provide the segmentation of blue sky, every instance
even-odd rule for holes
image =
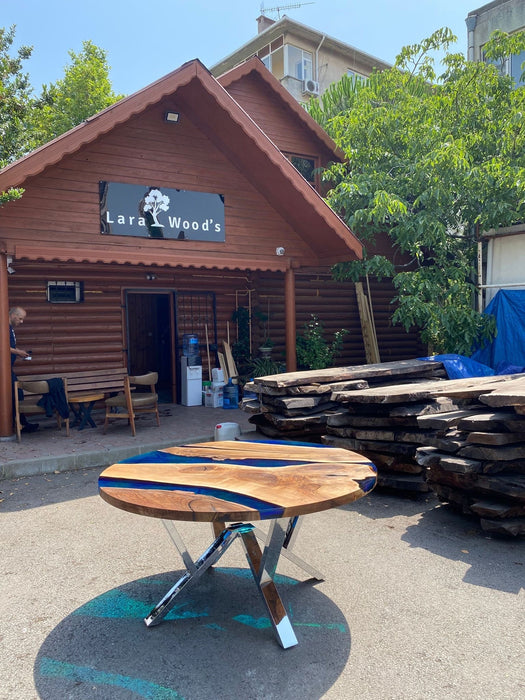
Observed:
[[[256,20],[261,13],[261,0],[41,0],[0,0],[0,26],[6,28],[16,24],[16,44],[33,45],[33,56],[24,64],[36,93],[40,92],[41,85],[52,83],[63,76],[64,68],[69,62],[69,50],[80,52],[83,40],[90,40],[107,51],[113,87],[116,93],[130,94],[177,68],[186,61],[197,58],[210,67],[258,34]],[[388,62],[392,62],[403,45],[416,43],[441,27],[448,26],[459,39],[453,50],[466,53],[466,15],[486,3],[461,0],[316,0],[280,13]],[[264,8],[301,4],[287,1],[264,0]],[[268,17],[278,18],[277,12],[267,12]]]

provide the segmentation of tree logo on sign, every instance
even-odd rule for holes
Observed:
[[[162,212],[168,211],[169,207],[170,199],[167,195],[163,195],[159,189],[151,189],[144,199],[143,211],[150,214],[153,220],[151,226],[162,228],[164,228],[164,225],[158,221],[158,215]]]

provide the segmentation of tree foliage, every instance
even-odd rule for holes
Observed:
[[[0,28],[0,169],[84,121],[96,113],[109,106],[121,97],[115,94],[110,83],[106,52],[89,41],[83,42],[83,48],[79,55],[70,50],[71,63],[65,70],[64,78],[49,86],[43,85],[40,97],[34,97],[28,74],[23,71],[23,62],[31,57],[32,47],[23,45],[14,53],[15,25],[8,29]],[[23,188],[14,188],[0,194],[0,206],[23,195]]]
[[[65,69],[63,78],[49,85],[43,85],[40,99],[36,103],[34,116],[35,124],[44,143],[64,133],[115,102],[123,96],[113,93],[109,75],[109,68],[107,60],[107,52],[88,41],[84,41],[82,50],[78,54],[73,51],[68,52],[72,62]]]
[[[23,72],[23,61],[30,57],[32,48],[28,46],[21,46],[13,56],[12,47],[15,35],[15,27],[8,29],[0,28],[0,169],[24,154],[32,147],[30,132],[27,128],[27,119],[30,112],[32,89],[30,85],[28,75]],[[23,190],[17,189],[12,189],[7,192],[0,194],[0,206],[6,202],[21,196]]]
[[[365,245],[365,261],[340,264],[333,269],[335,278],[356,280],[364,274],[392,277],[396,291],[393,321],[408,329],[416,327],[433,351],[469,354],[475,344],[492,337],[495,321],[474,310],[476,246],[479,232],[525,221],[525,88],[516,88],[510,77],[501,75],[496,65],[467,62],[462,55],[449,53],[448,46],[456,39],[448,29],[441,29],[426,40],[402,50],[393,68],[371,76],[367,81],[359,82],[344,78],[308,107],[310,114],[324,127],[346,154],[346,162],[328,167],[323,177],[333,185],[327,199]],[[525,48],[525,32],[511,37],[499,32],[490,40],[485,54],[496,62]],[[387,259],[367,254],[379,233],[387,233],[394,247],[412,261],[409,267],[395,266],[396,254]],[[445,50],[444,73],[437,78],[432,57],[434,50]]]
[[[334,360],[342,349],[344,336],[349,332],[345,329],[341,329],[336,331],[331,342],[328,342],[325,337],[325,333],[323,324],[315,314],[311,314],[311,318],[304,324],[304,330],[302,335],[298,335],[296,341],[297,360],[300,367],[308,369],[323,369],[332,366]]]

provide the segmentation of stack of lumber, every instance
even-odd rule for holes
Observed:
[[[322,436],[326,433],[328,418],[340,410],[340,404],[331,397],[334,392],[349,392],[367,388],[371,385],[385,385],[405,380],[414,381],[431,377],[445,376],[441,363],[429,361],[408,360],[402,361],[295,372],[258,377],[245,385],[245,392],[257,394],[257,400],[243,401],[241,406],[243,410],[253,414],[249,421],[256,425],[258,431],[269,437],[294,440],[299,439],[322,442]]]
[[[440,500],[447,502],[466,514],[479,517],[481,528],[488,533],[506,535],[525,535],[525,379],[523,375],[505,375],[500,383],[480,388],[476,401],[472,401],[467,408],[438,416],[423,416],[418,421],[423,430],[436,431],[435,440],[418,449],[415,460],[426,469],[427,481]]]
[[[243,407],[254,413],[250,419],[265,436],[282,439],[317,441],[354,450],[367,456],[378,467],[378,485],[408,494],[434,490],[440,499],[481,518],[481,525],[487,532],[507,534],[525,534],[525,379],[523,375],[511,375],[448,380],[440,363],[416,360],[317,371],[291,373],[255,379],[249,388],[257,393],[259,400],[247,402]]]

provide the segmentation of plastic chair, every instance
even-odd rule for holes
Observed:
[[[156,386],[158,379],[158,372],[150,372],[143,375],[125,377],[124,393],[109,398],[105,400],[106,411],[103,431],[104,435],[108,424],[111,419],[127,419],[131,426],[132,436],[136,436],[135,419],[137,414],[150,413],[155,414],[157,424],[160,428],[160,418],[158,410],[158,395],[156,391]],[[132,389],[144,386],[149,387],[149,391],[140,391],[132,392]]]

